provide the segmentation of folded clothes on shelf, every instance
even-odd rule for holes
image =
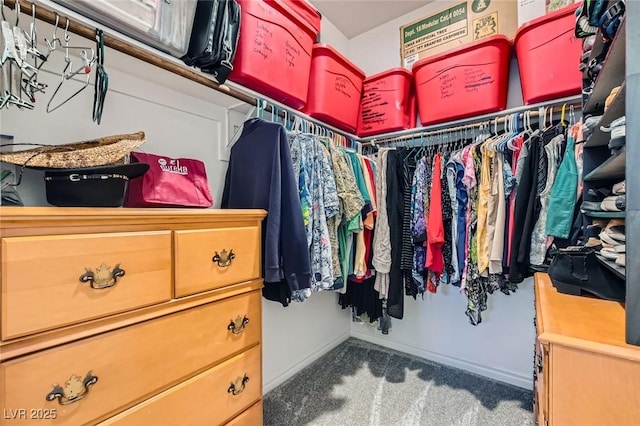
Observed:
[[[625,219],[618,219],[604,220],[598,219],[586,227],[585,238],[588,238],[585,244],[585,248],[593,249],[606,259],[616,263],[620,266],[624,266],[626,260],[625,256],[626,252]]]
[[[602,211],[617,212],[626,210],[626,195],[613,195],[607,197],[601,202],[600,209]]]
[[[586,199],[581,203],[581,211],[594,211],[615,212],[626,211],[626,181],[624,180],[613,185],[612,189],[606,188],[591,188],[586,191]]]
[[[603,115],[598,115],[596,116],[588,116],[584,118],[582,126],[583,136],[585,140],[589,138],[593,132],[593,131],[600,122]]]
[[[617,183],[613,185],[612,189],[612,193],[616,195],[619,195],[626,194],[626,179],[622,181]]]
[[[608,147],[612,150],[612,154],[617,153],[621,148],[625,146],[626,140],[626,116],[621,116],[613,121],[608,127],[602,126],[599,128],[604,132],[610,133],[610,141]]]
[[[617,86],[613,88],[612,88],[609,94],[606,98],[605,100],[604,111],[606,112],[610,107],[613,102],[620,91],[621,90],[621,86]]]

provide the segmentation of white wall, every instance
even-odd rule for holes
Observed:
[[[346,38],[338,28],[329,20],[323,16],[321,24],[321,43],[327,43],[342,53],[347,56],[349,48],[350,40]]]
[[[15,108],[0,110],[0,133],[15,135],[15,143],[62,144],[96,137],[144,130],[149,140],[139,149],[149,152],[178,157],[196,158],[204,161],[216,207],[220,205],[227,163],[227,142],[233,135],[233,125],[241,123],[245,116],[242,112],[230,111],[231,132],[227,130],[227,107],[234,106],[241,110],[248,110],[239,101],[107,48],[106,67],[110,77],[110,89],[107,95],[102,124],[98,126],[91,119],[93,92],[93,80],[87,89],[64,106],[50,114],[46,113],[46,105],[60,78],[59,73],[64,66],[64,55],[59,52],[53,53],[39,80],[49,85],[48,95],[38,97],[34,111],[19,111]],[[349,337],[349,311],[340,309],[337,303],[337,294],[313,294],[308,301],[285,308],[278,303],[263,300],[263,380],[265,392],[271,389],[338,344]],[[26,170],[22,184],[17,188],[26,205],[47,205],[42,171]],[[329,23],[323,35],[326,41],[344,49],[347,39]],[[41,24],[39,28],[40,40],[51,33],[52,26]],[[71,44],[93,46],[91,42],[74,37]],[[70,94],[80,86],[80,82],[70,82]]]
[[[323,292],[313,294],[310,299],[302,303],[295,303],[286,308],[272,302],[265,302],[263,306],[263,334],[264,340],[263,363],[265,370],[263,375],[265,392],[269,391],[299,371],[307,365],[349,337],[350,310],[341,310],[337,302],[337,294]],[[321,24],[322,42],[327,43],[346,54],[348,46],[346,37],[329,21],[324,16]]]
[[[532,364],[535,335],[534,327],[533,286],[532,280],[526,280],[516,293],[508,296],[499,292],[489,296],[488,309],[483,315],[483,322],[478,326],[470,325],[465,314],[466,298],[453,287],[442,286],[437,294],[426,294],[424,300],[406,297],[404,319],[392,321],[393,328],[386,337],[371,328],[357,324],[352,324],[352,335],[357,337],[440,362],[458,367],[523,387],[530,388],[532,384]],[[401,26],[445,7],[445,2],[440,1],[426,6],[349,40],[348,58],[370,75],[395,67],[401,66],[399,30]],[[516,60],[511,66],[508,107],[523,105]]]

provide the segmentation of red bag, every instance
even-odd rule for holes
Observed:
[[[211,207],[213,202],[206,174],[204,163],[198,160],[182,158],[175,159],[147,153],[131,152],[131,162],[149,163],[150,168],[142,177],[129,181],[125,207]]]

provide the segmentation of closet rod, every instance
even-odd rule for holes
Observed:
[[[266,111],[272,114],[274,105],[278,111],[278,115],[284,119],[285,115],[284,110],[288,111],[290,115],[294,115],[351,139],[358,140],[356,136],[314,119],[288,107],[258,94],[253,95],[248,94],[249,90],[239,90],[224,84],[219,84],[194,70],[153,53],[141,47],[132,44],[115,36],[105,33],[104,40],[106,46],[147,63],[232,97],[252,106],[258,106],[258,100],[265,100],[267,104]],[[36,18],[52,25],[56,25],[56,13],[59,17],[57,26],[63,30],[66,25],[66,17],[35,3],[35,12]],[[69,31],[87,39],[95,41],[96,27],[69,19]],[[26,0],[19,0],[20,11],[31,17],[33,2]],[[15,10],[16,0],[4,0],[4,5]]]
[[[503,124],[507,116],[515,114],[522,114],[527,111],[531,111],[531,117],[539,117],[538,109],[542,107],[561,107],[556,111],[560,113],[562,105],[566,105],[566,113],[568,114],[570,106],[574,106],[574,110],[581,110],[582,106],[581,99],[581,95],[571,97],[562,98],[538,104],[526,105],[505,110],[494,113],[457,120],[424,127],[405,130],[387,134],[368,137],[360,139],[362,146],[367,146],[411,140],[421,136],[432,136],[444,133],[478,128],[485,125],[489,122],[492,123]]]

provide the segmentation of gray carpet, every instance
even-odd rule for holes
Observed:
[[[533,425],[532,402],[532,392],[524,389],[505,384],[356,339],[352,338],[343,343],[289,380],[267,394],[264,399],[264,424],[278,426],[318,425],[337,426],[416,426],[420,425],[439,426],[467,425],[506,426]]]

